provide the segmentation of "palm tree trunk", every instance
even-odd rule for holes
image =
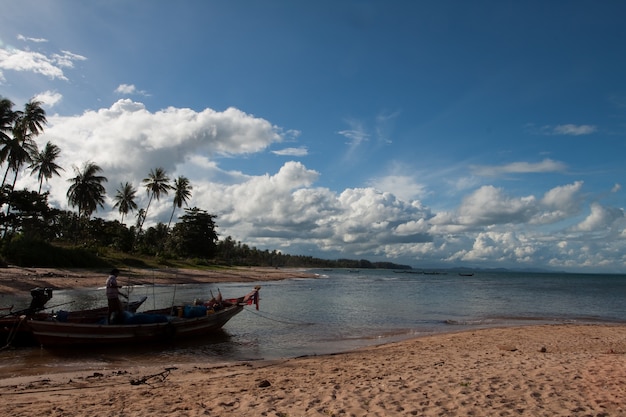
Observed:
[[[18,167],[17,167],[13,181],[11,190],[13,191],[14,189],[17,178],[19,168],[19,164]],[[8,200],[7,205],[6,215],[8,215],[10,211],[11,206],[11,202],[9,198],[9,202]]]
[[[2,186],[4,186],[6,182],[6,178],[7,178],[10,167],[10,165],[8,165],[6,170],[4,174],[3,180],[2,182]]]
[[[20,167],[21,167],[21,164],[20,164],[16,167],[15,174],[12,185],[12,189],[14,189],[16,182]]]
[[[168,228],[167,226],[168,230],[169,230],[171,222],[173,218],[174,212],[175,214],[176,205],[174,205],[170,218],[168,224]]]
[[[139,228],[138,233],[142,230],[143,225],[147,216],[148,210],[152,200],[152,198],[154,194],[151,194],[149,200],[148,204],[144,213],[144,215],[140,224]]]

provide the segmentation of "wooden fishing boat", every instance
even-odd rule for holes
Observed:
[[[233,317],[242,311],[245,305],[253,303],[258,304],[258,287],[255,290],[244,297],[236,299],[220,300],[219,304],[187,305],[135,314],[127,313],[122,324],[105,324],[71,323],[61,322],[54,320],[29,320],[28,324],[36,340],[44,347],[67,347],[91,345],[122,345],[157,342],[170,342],[185,338],[206,336],[220,329]]]
[[[105,320],[108,314],[108,307],[103,307],[92,309],[69,311],[60,310],[52,313],[41,311],[46,309],[43,298],[39,298],[35,302],[35,298],[40,296],[32,293],[41,291],[41,289],[35,289],[31,291],[34,299],[29,308],[17,311],[11,311],[0,317],[0,343],[4,346],[28,346],[35,345],[37,342],[33,336],[27,320],[48,320],[52,319],[60,322],[83,323],[95,323]],[[145,296],[138,300],[123,303],[125,310],[134,313],[146,301],[147,297]],[[46,302],[52,297],[51,289],[49,293],[50,297]]]
[[[0,342],[3,348],[13,344],[22,345],[33,341],[30,331],[25,325],[26,319],[34,316],[44,309],[46,304],[52,297],[53,292],[52,288],[41,288],[37,287],[30,291],[32,298],[29,307],[21,310],[13,311],[12,306],[7,309],[2,309],[8,311],[0,316]]]
[[[68,311],[60,310],[49,315],[57,321],[73,323],[94,323],[107,318],[108,312],[108,306],[98,308],[85,310]],[[128,302],[124,301],[122,303],[124,311],[132,312],[132,313],[136,312],[143,303],[147,300],[147,296],[144,296],[138,300]],[[40,320],[47,318],[49,316],[43,317],[38,315],[33,318]]]

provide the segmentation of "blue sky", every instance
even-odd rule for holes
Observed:
[[[130,181],[138,190],[140,208],[148,203],[140,182],[154,168],[163,167],[172,179],[185,174],[194,188],[190,204],[217,215],[218,233],[259,248],[315,257],[384,260],[425,268],[444,266],[538,268],[586,272],[626,272],[626,225],[623,188],[626,123],[625,3],[618,1],[440,1],[183,1],[4,1],[0,22],[0,95],[11,99],[18,110],[32,97],[44,102],[49,124],[37,141],[42,148],[48,140],[61,147],[62,176],[44,184],[53,205],[69,209],[65,195],[74,168],[90,160],[100,165],[107,180],[108,204],[95,215],[120,220],[112,199],[121,182]],[[147,224],[167,223],[172,207],[171,195],[151,204]],[[24,171],[17,186],[37,190],[36,178]]]

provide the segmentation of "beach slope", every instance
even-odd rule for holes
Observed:
[[[271,362],[248,362],[210,366],[204,364],[146,363],[84,371],[49,374],[43,369],[39,375],[3,375],[0,379],[0,394],[4,415],[17,416],[47,415],[52,416],[290,416],[617,416],[626,415],[626,325],[574,325],[566,324],[490,329],[426,336],[411,340],[332,355],[297,358]]]

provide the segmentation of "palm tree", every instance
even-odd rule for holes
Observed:
[[[76,167],[73,168],[77,176],[69,180],[72,184],[69,188],[67,194],[68,201],[72,207],[78,207],[78,211],[79,217],[83,216],[89,218],[93,212],[97,210],[98,205],[104,208],[104,198],[106,191],[102,183],[107,181],[107,177],[96,175],[103,169],[93,162],[86,162],[81,171]]]
[[[145,218],[145,209],[141,208],[138,212],[136,218],[137,216],[136,224],[135,226],[138,230],[142,224]]]
[[[116,202],[113,207],[118,207],[118,210],[121,214],[121,223],[123,224],[125,215],[127,215],[129,211],[133,211],[138,208],[135,199],[137,190],[129,183],[127,182],[123,184],[120,183],[120,188],[116,191],[117,193],[114,199]]]
[[[60,148],[48,141],[43,151],[34,153],[31,157],[32,162],[29,168],[32,169],[31,175],[37,173],[39,184],[39,193],[41,193],[43,181],[45,178],[47,182],[54,175],[60,176],[59,171],[64,169],[55,163],[55,161],[58,157],[60,153]]]
[[[168,223],[168,230],[171,223],[174,214],[177,207],[181,208],[184,202],[186,206],[188,201],[191,197],[191,193],[192,187],[188,179],[183,176],[179,176],[174,182],[174,196],[173,205],[174,205],[170,219]]]
[[[148,177],[143,179],[142,181],[150,197],[149,198],[148,204],[145,210],[144,215],[139,228],[140,231],[147,216],[148,210],[154,196],[158,201],[161,195],[167,195],[168,191],[172,189],[172,187],[169,183],[170,180],[166,172],[163,168],[159,167],[150,171]]]
[[[2,184],[3,186],[5,184],[9,171],[14,171],[13,188],[17,179],[18,171],[24,163],[31,162],[31,156],[33,153],[37,153],[37,148],[36,143],[32,140],[32,136],[27,134],[26,138],[22,136],[23,132],[19,130],[13,132],[13,137],[9,138],[3,145],[3,147],[0,151],[0,159],[4,155],[6,155],[5,160],[7,163],[7,167],[4,174]]]
[[[47,124],[45,110],[41,107],[43,103],[40,101],[34,101],[32,100],[26,103],[24,111],[20,115],[22,120],[21,127],[24,131],[30,132],[33,136],[37,136],[43,132],[43,126]]]
[[[31,156],[38,151],[33,138],[43,132],[43,127],[47,122],[45,112],[41,106],[42,102],[31,100],[25,106],[24,111],[10,112],[6,109],[7,103],[3,99],[2,110],[5,114],[3,117],[3,124],[8,120],[13,120],[12,129],[11,128],[13,138],[3,138],[0,153],[0,161],[4,162],[8,162],[7,169],[4,175],[2,186],[5,184],[9,170],[13,170],[15,173],[13,184],[14,187],[20,169],[23,164],[31,162]],[[6,126],[1,127],[4,130]]]
[[[0,143],[4,144],[4,143],[10,139],[9,133],[12,131],[14,122],[17,115],[12,109],[14,104],[8,99],[4,98],[0,98]],[[1,163],[5,161],[4,157],[0,162]]]

